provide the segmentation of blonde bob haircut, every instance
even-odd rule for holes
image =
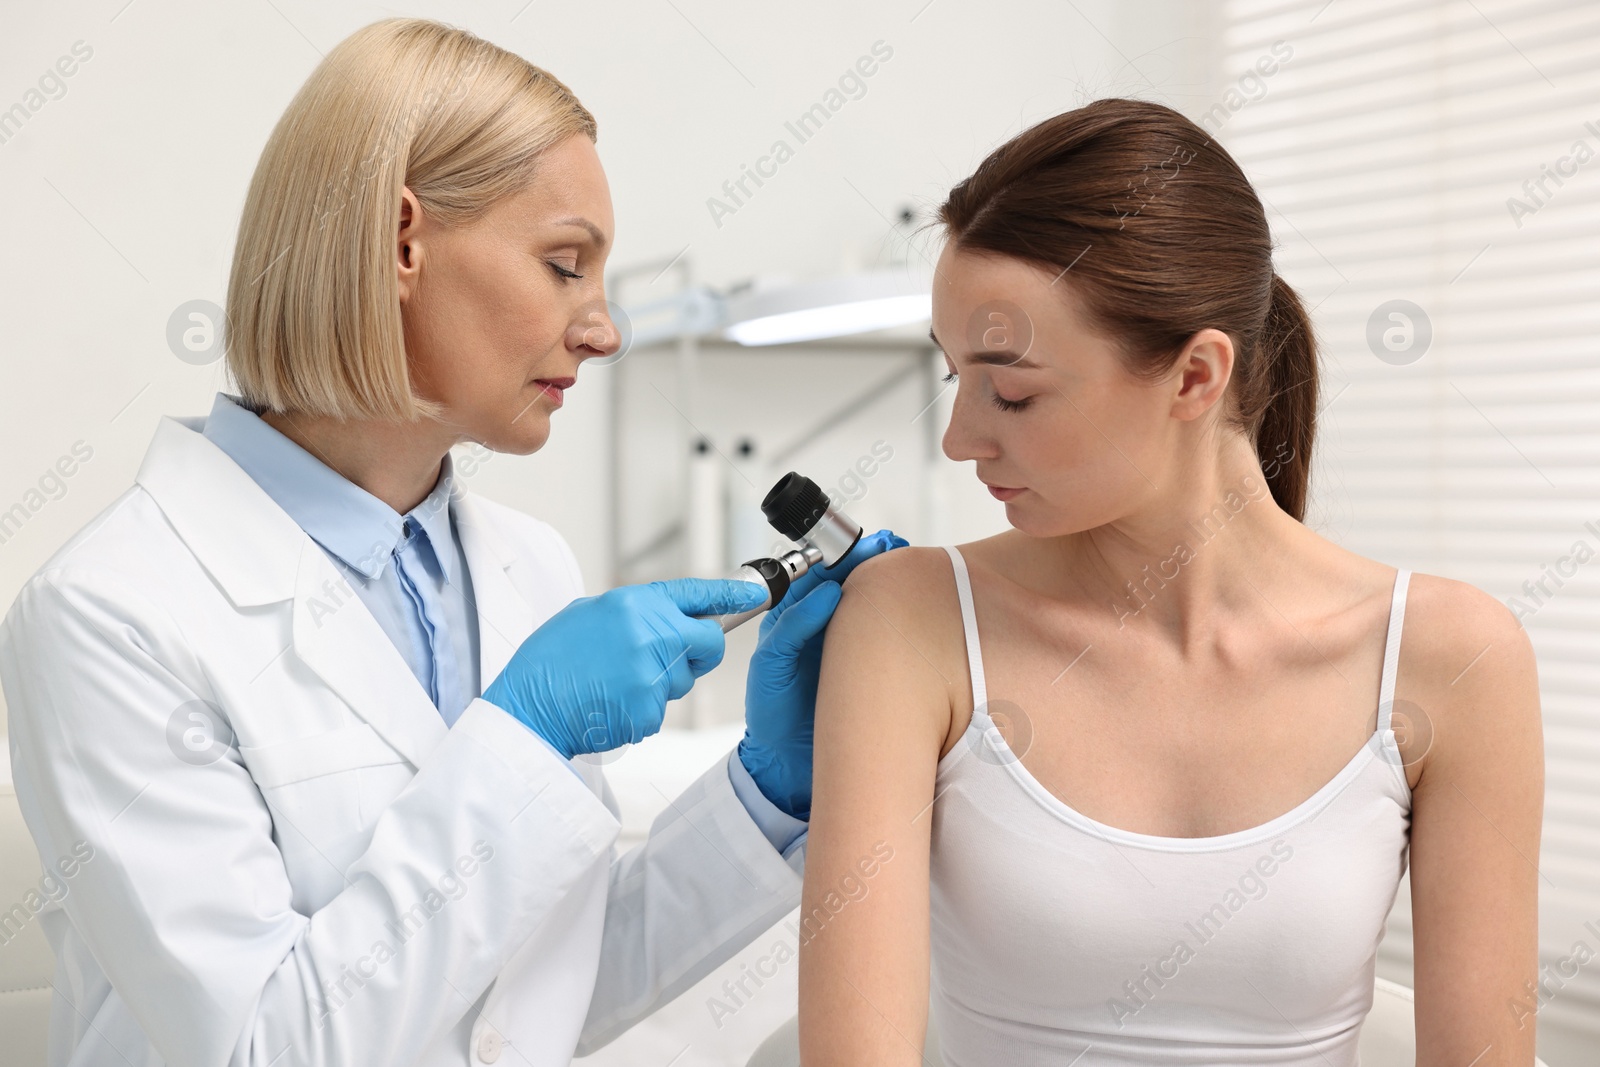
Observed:
[[[389,19],[365,26],[332,49],[293,98],[265,144],[244,202],[227,293],[225,337],[229,371],[246,402],[259,409],[352,419],[409,420],[436,414],[435,406],[413,394],[405,350],[395,262],[402,187],[409,186],[425,212],[449,225],[471,221],[533,180],[542,152],[574,133],[596,138],[596,122],[565,84],[544,70],[463,30],[422,19]]]

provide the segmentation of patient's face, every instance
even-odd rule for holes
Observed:
[[[962,252],[947,244],[939,262],[933,290],[933,333],[959,383],[942,450],[954,461],[975,460],[977,478],[990,485],[1023,489],[1005,503],[1009,521],[1017,528],[1040,538],[1074,533],[1123,518],[1154,497],[1179,444],[1179,423],[1171,417],[1171,387],[1134,378],[1126,369],[1112,340],[1094,330],[1079,307],[1067,273],[1062,275],[1015,259]]]

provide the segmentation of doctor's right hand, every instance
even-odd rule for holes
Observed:
[[[485,690],[482,698],[515,716],[568,759],[577,755],[604,752],[658,732],[667,701],[687,694],[697,678],[722,662],[726,638],[717,620],[690,617],[735,613],[759,606],[767,599],[766,587],[742,580],[683,578],[615,588],[603,594],[575,599],[535,630],[521,645],[503,671]]]

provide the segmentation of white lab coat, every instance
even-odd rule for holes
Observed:
[[[52,1064],[78,1067],[360,1065],[563,1064],[606,1043],[715,968],[799,903],[803,849],[784,862],[739,802],[721,760],[664,810],[643,845],[618,857],[619,808],[597,764],[563,760],[503,710],[476,699],[449,729],[383,631],[320,548],[224,453],[198,433],[202,420],[163,419],[133,487],[59,552],[22,590],[0,636],[16,795],[46,867],[56,869],[66,892],[39,917],[59,960],[51,1021]],[[482,679],[494,679],[527,634],[584,590],[571,548],[548,524],[459,490],[454,503],[479,615]],[[203,703],[219,711],[228,726],[208,755]]]

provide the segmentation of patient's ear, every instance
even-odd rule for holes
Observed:
[[[1197,418],[1219,401],[1225,393],[1234,364],[1234,349],[1232,341],[1226,333],[1212,327],[1199,331],[1190,338],[1176,362],[1176,372],[1173,380],[1175,389],[1171,411],[1174,418],[1187,421]]]

